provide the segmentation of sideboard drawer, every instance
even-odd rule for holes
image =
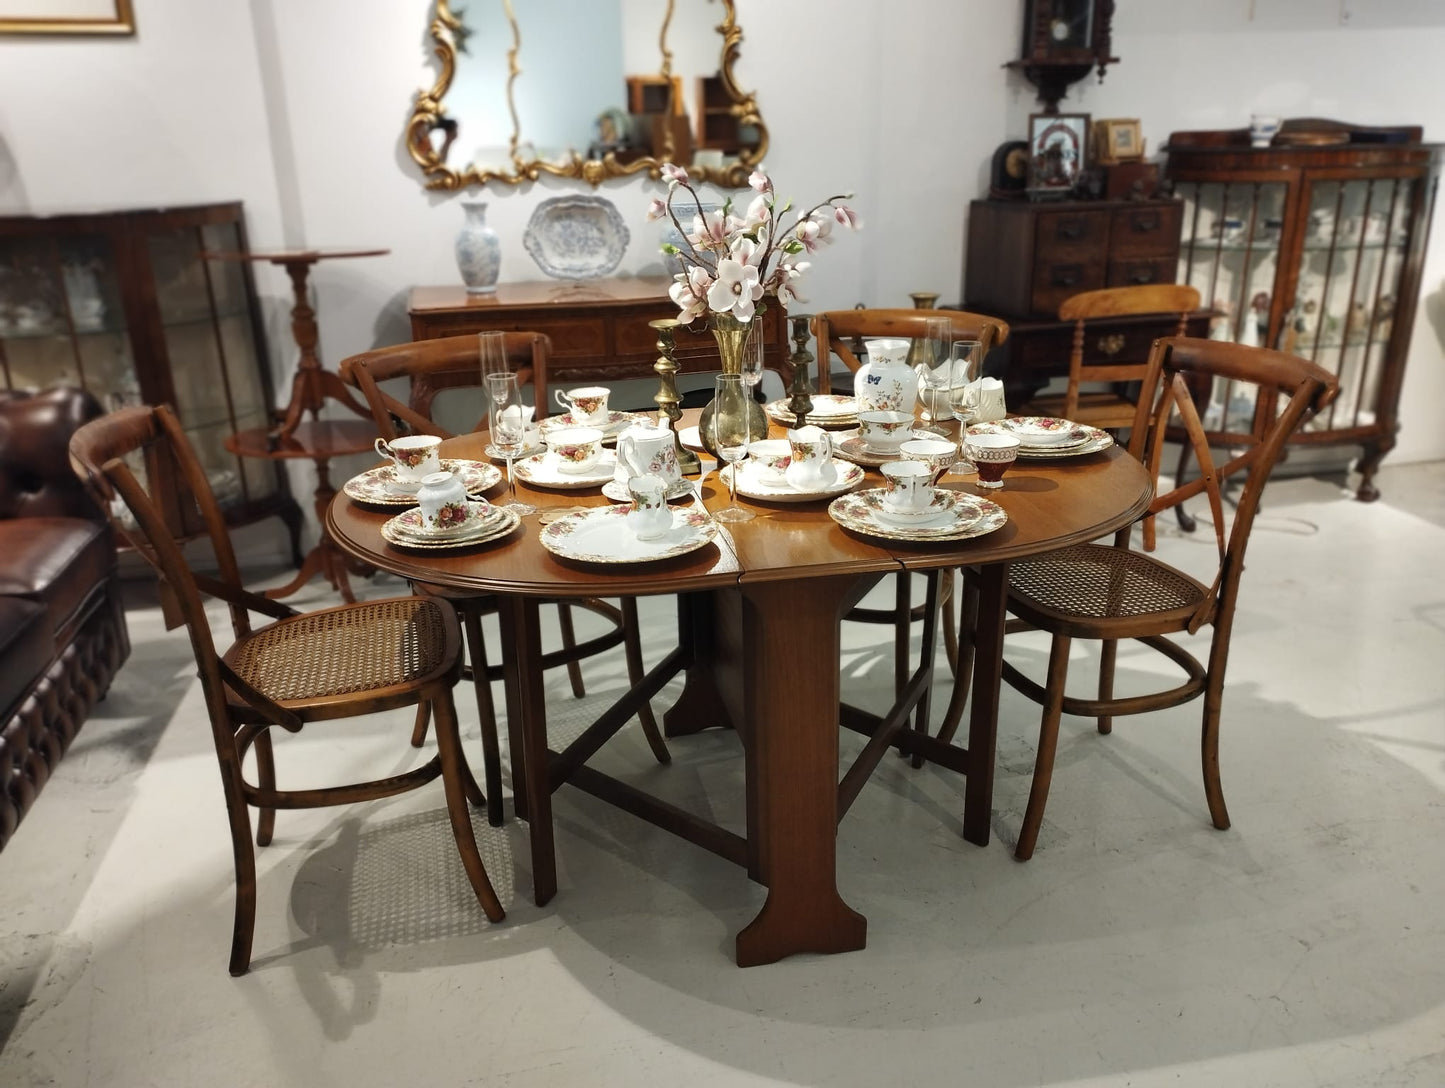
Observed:
[[[1106,266],[1102,260],[1081,258],[1076,260],[1060,259],[1038,260],[1035,265],[1033,279],[1032,308],[1034,312],[1053,314],[1064,300],[1078,292],[1106,287]]]
[[[1106,244],[1109,221],[1108,212],[1092,210],[1070,210],[1039,214],[1036,231],[1035,260],[1081,258],[1097,254]]]
[[[1177,272],[1177,259],[1172,256],[1155,258],[1142,258],[1110,261],[1106,286],[1119,287],[1174,283]]]
[[[1182,209],[1178,202],[1160,202],[1133,208],[1121,209],[1113,213],[1110,231],[1110,255],[1114,258],[1143,257],[1168,257],[1177,253],[1179,243]]]

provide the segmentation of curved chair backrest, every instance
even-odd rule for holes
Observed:
[[[830,389],[831,356],[836,354],[851,371],[857,371],[862,364],[850,340],[862,337],[885,337],[918,338],[927,335],[929,318],[947,318],[951,324],[950,338],[957,340],[971,339],[980,341],[984,355],[1007,340],[1009,326],[1002,319],[965,311],[899,308],[895,309],[860,309],[824,312],[814,316],[813,327],[820,353],[818,391],[826,394]]]
[[[363,392],[381,436],[389,441],[404,432],[397,423],[405,424],[409,433],[433,434],[447,439],[453,434],[432,420],[432,404],[440,390],[482,387],[478,335],[474,334],[405,343],[364,352],[343,360],[338,369],[343,380]],[[510,332],[503,334],[507,361],[524,385],[529,379],[534,387],[535,415],[539,420],[546,415],[548,397],[546,371],[551,342],[544,334],[529,332]],[[409,378],[409,394],[405,403],[381,389],[378,384],[396,378]],[[474,430],[486,429],[484,418]]]
[[[1204,339],[1177,337],[1156,340],[1151,351],[1130,436],[1129,452],[1145,463],[1156,481],[1169,428],[1182,426],[1200,467],[1200,477],[1153,499],[1148,513],[1154,515],[1202,492],[1208,493],[1221,567],[1212,590],[1194,613],[1189,630],[1212,621],[1227,640],[1248,538],[1264,487],[1287,442],[1304,420],[1325,408],[1339,392],[1337,378],[1314,363],[1276,351]],[[1256,387],[1261,402],[1277,406],[1261,440],[1223,467],[1216,467],[1190,388],[1190,380],[1219,378]],[[1245,467],[1249,470],[1227,540],[1220,479]],[[1128,532],[1123,530],[1118,543],[1126,543]]]

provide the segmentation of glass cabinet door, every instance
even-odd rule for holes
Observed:
[[[1306,430],[1325,431],[1373,425],[1406,253],[1414,183],[1409,179],[1319,181],[1307,187],[1308,211],[1294,304],[1280,346],[1313,361],[1340,378],[1340,393],[1330,409],[1306,423]]]
[[[1184,205],[1178,282],[1198,288],[1203,304],[1220,313],[1211,326],[1211,338],[1258,346],[1270,344],[1273,295],[1281,262],[1281,246],[1288,186],[1282,182],[1238,182],[1234,183],[1181,183],[1175,188]],[[1201,409],[1204,425],[1212,434],[1247,436],[1254,429],[1256,404],[1253,391],[1225,382],[1215,383]]]

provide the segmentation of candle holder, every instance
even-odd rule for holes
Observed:
[[[701,472],[701,463],[695,452],[682,445],[677,427],[681,415],[680,400],[675,381],[677,365],[673,355],[675,348],[675,331],[683,322],[675,318],[661,318],[649,322],[649,327],[656,331],[659,356],[653,368],[660,378],[659,389],[653,399],[658,406],[659,422],[665,417],[672,432],[677,462],[682,473],[686,475]]]
[[[806,349],[811,334],[809,326],[812,315],[798,314],[790,317],[792,328],[791,338],[795,347],[790,358],[792,366],[792,379],[790,384],[788,406],[794,417],[793,428],[800,428],[806,424],[806,420],[813,408],[811,397],[811,383],[808,376],[808,366],[815,357]]]

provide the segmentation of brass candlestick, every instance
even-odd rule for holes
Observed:
[[[798,314],[790,317],[794,347],[790,360],[793,369],[788,406],[794,417],[793,428],[800,428],[806,424],[806,420],[813,407],[810,395],[811,385],[808,375],[808,365],[815,357],[806,349],[811,333],[809,327],[812,315]]]
[[[674,318],[663,318],[650,321],[648,326],[657,331],[657,347],[660,354],[653,368],[660,378],[660,388],[653,398],[659,407],[659,417],[667,419],[673,435],[676,457],[680,470],[685,474],[701,472],[701,462],[694,452],[682,445],[677,427],[681,415],[680,402],[681,398],[677,391],[675,377],[678,368],[673,355],[675,348],[675,329],[684,323]]]

